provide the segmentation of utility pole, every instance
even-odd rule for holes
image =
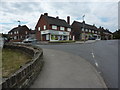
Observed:
[[[85,15],[82,16],[83,20],[83,26],[84,36],[84,44],[86,39],[85,38],[86,38],[85,31],[84,26],[85,28],[85,23],[84,19]]]

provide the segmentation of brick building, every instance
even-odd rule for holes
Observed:
[[[91,37],[95,37],[93,38],[100,39],[101,37],[100,32],[95,25],[90,25],[85,23],[85,21],[82,22],[74,21],[71,26],[72,26],[72,32],[71,32],[73,37],[73,34],[75,36],[75,40],[84,40],[82,39],[86,38],[86,40],[90,38]]]
[[[30,31],[30,30],[26,25],[20,26],[22,25],[17,25],[19,26],[14,28],[8,32],[9,37],[11,40],[9,41],[14,42],[20,42],[29,37]]]
[[[71,37],[71,26],[69,25],[70,23],[70,18],[68,15],[67,19],[67,23],[65,20],[61,19],[58,18],[60,17],[54,17],[48,16],[48,13],[44,13],[44,15],[42,14],[39,19],[35,28],[36,32],[36,39],[42,41],[54,41],[65,40],[69,40]]]

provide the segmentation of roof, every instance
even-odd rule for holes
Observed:
[[[84,28],[92,29],[97,30],[97,27],[95,25],[91,25],[87,24],[84,22],[73,21],[75,22],[72,22],[78,25],[76,26],[83,27],[83,23],[85,23],[84,26]]]
[[[71,28],[71,27],[65,20],[53,17],[45,15],[42,16],[46,19],[49,24],[53,25],[62,26],[66,27]]]
[[[14,31],[19,31],[28,29],[29,31],[29,28],[25,25],[21,26],[16,27],[9,31],[9,32]]]

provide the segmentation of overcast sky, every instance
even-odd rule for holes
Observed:
[[[26,25],[30,28],[34,30],[36,24],[41,14],[46,13],[48,13],[49,16],[53,16],[54,17],[59,16],[60,19],[65,19],[66,21],[67,16],[70,16],[71,21],[71,25],[74,20],[82,22],[82,17],[85,13],[85,20],[87,24],[91,24],[91,25],[95,24],[97,27],[102,26],[106,29],[111,29],[109,30],[113,32],[116,31],[118,28],[118,0],[103,0],[105,1],[99,0],[85,0],[84,2],[81,0],[67,0],[61,1],[57,0],[52,0],[52,2],[48,0],[45,0],[48,2],[46,2],[43,0],[32,0],[31,2],[26,0],[12,0],[6,1],[8,0],[2,0],[0,10],[0,33],[6,33],[13,28],[18,26],[18,22],[16,21],[20,20],[21,21],[21,25]]]

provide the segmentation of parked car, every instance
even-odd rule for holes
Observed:
[[[95,37],[89,37],[88,40],[95,40]]]
[[[38,41],[37,40],[32,38],[28,38],[22,41],[24,43],[30,43]]]

